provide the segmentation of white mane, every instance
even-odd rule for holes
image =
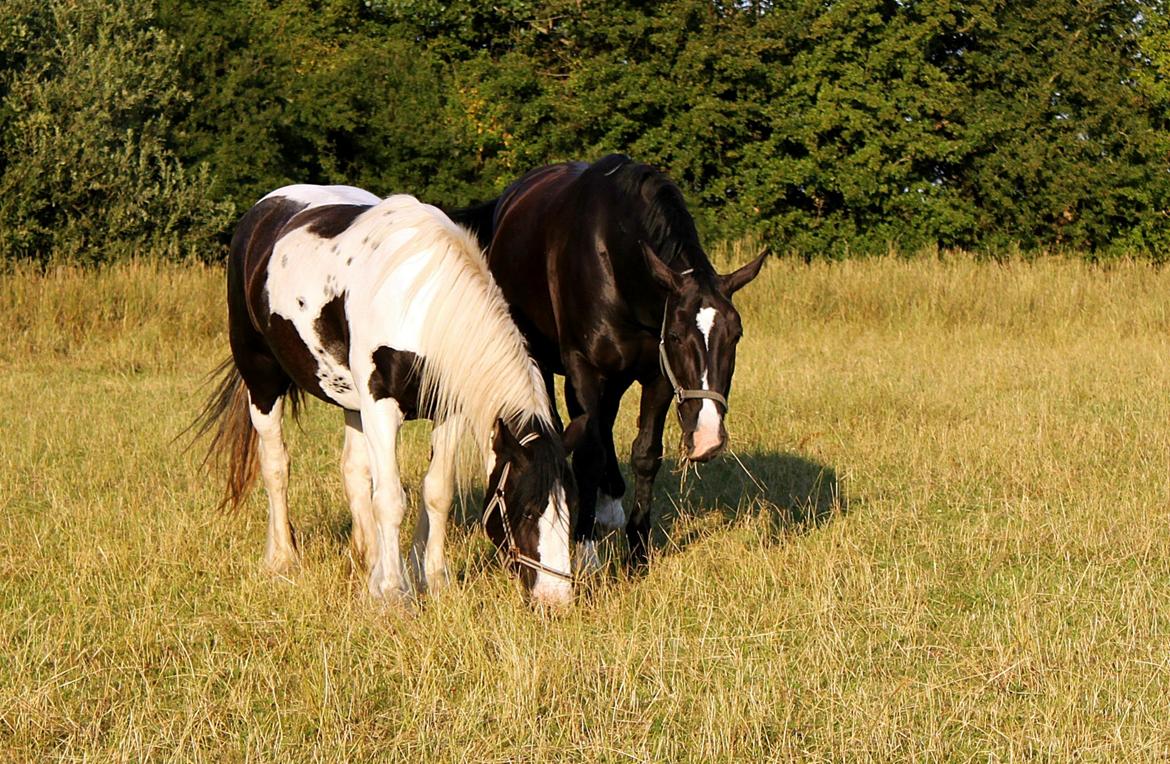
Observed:
[[[480,449],[486,448],[497,417],[502,418],[515,430],[536,420],[550,426],[550,403],[541,375],[493,277],[475,238],[433,206],[422,204],[411,196],[399,195],[387,198],[363,216],[367,234],[375,247],[376,272],[371,274],[377,284],[394,277],[394,271],[413,258],[425,258],[408,294],[415,296],[425,290],[432,294],[425,315],[421,316],[420,354],[424,359],[421,382],[422,406],[432,410],[437,422],[454,416],[465,422]],[[413,235],[403,242],[402,231],[413,228]]]

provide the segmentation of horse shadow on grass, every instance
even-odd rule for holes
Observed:
[[[762,522],[767,538],[773,540],[811,531],[849,511],[849,504],[835,468],[797,454],[769,452],[748,452],[728,455],[708,464],[693,466],[683,472],[677,460],[666,458],[655,485],[651,544],[657,555],[677,553],[704,536],[710,524],[691,520],[713,519],[724,528],[748,517]]]
[[[761,524],[769,541],[813,531],[849,511],[849,502],[835,468],[794,453],[749,452],[726,456],[683,473],[676,459],[665,459],[655,484],[651,543],[654,556],[675,555],[710,533],[712,524],[725,528],[747,518]],[[454,502],[449,522],[469,533],[479,532],[484,491],[478,484]],[[495,563],[496,554],[489,545],[477,545],[458,577],[476,576]],[[601,546],[609,548],[606,556],[613,561],[624,559],[627,552],[624,531],[608,533]],[[351,530],[348,516],[338,518],[332,530],[336,540],[348,542]],[[623,467],[628,489],[623,501],[628,512],[632,501],[633,479]],[[408,504],[421,512],[420,495],[408,488]]]

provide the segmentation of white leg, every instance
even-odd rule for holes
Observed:
[[[399,546],[399,536],[406,502],[401,483],[396,454],[397,436],[404,416],[395,401],[389,398],[378,401],[363,401],[361,419],[370,460],[373,488],[373,511],[376,545],[375,562],[370,572],[369,589],[373,598],[405,601],[409,594],[404,574]]]
[[[289,457],[283,440],[282,429],[283,398],[279,398],[267,415],[254,406],[249,406],[251,421],[259,436],[260,467],[268,498],[269,518],[264,562],[270,571],[282,574],[297,566],[298,556],[288,516],[287,495],[289,468]]]
[[[575,553],[572,560],[572,566],[574,574],[589,575],[600,571],[603,567],[597,551],[597,545],[595,540],[580,541],[576,543]]]
[[[606,530],[620,530],[626,526],[626,516],[621,500],[608,495],[602,490],[598,490],[595,514],[595,524]]]
[[[455,471],[459,431],[459,424],[452,420],[442,423],[436,423],[432,432],[432,459],[423,482],[423,501],[426,511],[420,514],[412,546],[412,561],[415,579],[420,590],[435,593],[445,587],[449,580],[445,556],[445,542],[447,522],[454,495]]]
[[[357,558],[363,566],[363,571],[368,575],[376,562],[377,546],[373,511],[371,474],[368,448],[363,434],[360,413],[352,411],[345,411],[345,436],[341,466],[344,486],[352,516],[351,543]]]

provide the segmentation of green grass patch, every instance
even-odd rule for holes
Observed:
[[[457,512],[449,544],[456,586],[408,614],[369,605],[348,552],[348,519],[339,474],[341,416],[325,405],[311,405],[291,434],[291,504],[304,550],[303,570],[290,580],[274,580],[260,570],[265,521],[262,491],[238,515],[214,512],[220,487],[175,440],[203,402],[202,378],[226,352],[221,273],[207,267],[131,264],[102,271],[15,272],[0,279],[0,603],[0,760],[171,761],[521,761],[1164,760],[1170,753],[1170,540],[1170,303],[1170,272],[1122,261],[1105,269],[1061,258],[1019,263],[890,258],[831,264],[774,260],[739,299],[745,326],[729,420],[735,455],[684,477],[664,469],[657,494],[657,553],[647,576],[630,580],[611,567],[560,617],[530,611],[476,526],[475,504]],[[413,504],[425,465],[427,424],[412,424],[402,440],[404,475]],[[632,441],[636,400],[631,394],[619,419],[618,440]],[[610,538],[604,551],[616,558],[623,542]]]

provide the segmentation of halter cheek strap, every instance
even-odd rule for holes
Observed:
[[[682,404],[685,400],[702,399],[709,399],[722,405],[725,413],[728,409],[728,403],[726,397],[716,391],[696,389],[687,389],[682,387],[673,371],[669,361],[665,345],[666,327],[668,312],[664,304],[664,315],[660,333],[659,353],[660,367],[672,387],[677,404]],[[683,271],[684,274],[690,271]]]
[[[542,572],[570,583],[574,581],[572,574],[557,570],[545,565],[538,560],[523,554],[517,545],[508,516],[504,489],[511,467],[511,462],[507,462],[503,467],[493,497],[483,512],[482,523],[486,534],[488,521],[492,513],[498,509],[504,531],[507,556],[514,562],[537,572]],[[520,445],[527,445],[539,437],[539,433],[531,433],[520,440]]]

